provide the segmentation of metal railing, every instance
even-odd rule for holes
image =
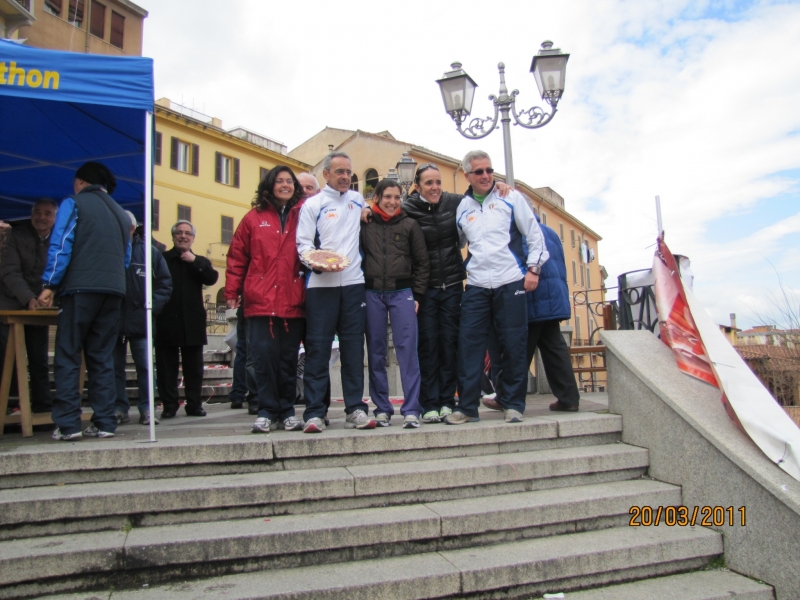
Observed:
[[[205,302],[204,305],[207,317],[206,322],[207,331],[210,333],[220,333],[227,330],[228,322],[226,317],[226,313],[228,309],[227,304],[220,304],[209,302]]]
[[[14,0],[15,3],[19,5],[28,12],[29,12],[30,14],[31,10],[30,0]]]

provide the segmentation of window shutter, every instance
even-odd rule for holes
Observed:
[[[259,182],[263,181],[266,177],[269,171],[270,170],[263,167],[259,167]]]
[[[125,17],[114,11],[112,11],[111,20],[111,24],[110,41],[111,45],[115,46],[122,49],[124,44],[124,27]]]
[[[237,158],[233,158],[233,186],[239,189],[240,185],[240,160]]]
[[[192,175],[197,176],[199,175],[199,146],[196,144],[192,144]]]
[[[105,6],[94,0],[91,5],[90,24],[90,33],[102,39],[104,38],[105,28]]]
[[[222,156],[220,152],[215,152],[215,182],[222,182]]]
[[[154,163],[157,165],[161,165],[162,155],[162,139],[163,137],[161,132],[156,132],[155,137],[155,142]]]
[[[175,137],[171,137],[171,149],[170,168],[176,170],[178,169],[178,148],[179,140]]]

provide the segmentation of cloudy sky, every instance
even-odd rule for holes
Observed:
[[[753,325],[774,311],[771,300],[780,296],[779,278],[798,312],[800,275],[800,2],[731,0],[597,0],[458,2],[404,0],[396,3],[352,0],[283,3],[267,0],[139,0],[151,13],[145,24],[144,54],[155,59],[156,93],[222,119],[224,127],[244,126],[295,147],[326,126],[373,131],[389,130],[395,137],[457,157],[478,145],[494,155],[496,166],[502,167],[502,134],[498,131],[476,144],[461,137],[444,111],[436,81],[456,59],[479,85],[472,115],[487,116],[492,110],[487,96],[498,91],[497,61],[505,61],[509,89],[519,88],[518,109],[540,104],[529,68],[532,57],[546,38],[570,54],[564,97],[554,122],[535,132],[512,127],[516,177],[535,187],[549,186],[565,197],[567,209],[604,237],[598,253],[610,276],[606,286],[613,287],[620,272],[650,267],[656,230],[654,197],[660,194],[667,241],[672,251],[692,258],[696,294],[718,322],[727,322],[729,312],[737,313],[740,327]]]

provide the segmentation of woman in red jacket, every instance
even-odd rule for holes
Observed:
[[[230,308],[236,308],[243,302],[247,328],[248,353],[252,355],[258,396],[258,417],[253,426],[253,433],[269,433],[270,429],[302,430],[303,422],[295,416],[294,408],[299,344],[305,333],[304,293],[304,272],[297,253],[295,239],[299,213],[302,203],[302,189],[291,169],[283,165],[270,170],[258,187],[252,210],[247,213],[236,230],[227,255],[225,295]]]

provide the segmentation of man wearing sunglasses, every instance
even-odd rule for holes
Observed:
[[[525,363],[527,335],[527,317],[526,292],[536,289],[542,266],[549,257],[541,231],[530,206],[521,194],[512,189],[504,199],[499,197],[495,188],[491,159],[485,152],[477,150],[468,153],[461,163],[470,186],[456,211],[456,223],[462,248],[469,243],[467,262],[467,285],[462,299],[458,351],[458,383],[459,405],[457,410],[445,418],[446,423],[454,425],[478,421],[480,383],[490,326],[496,330],[501,352],[501,395],[497,399],[504,411],[506,423],[521,423],[525,405],[527,370]]]

